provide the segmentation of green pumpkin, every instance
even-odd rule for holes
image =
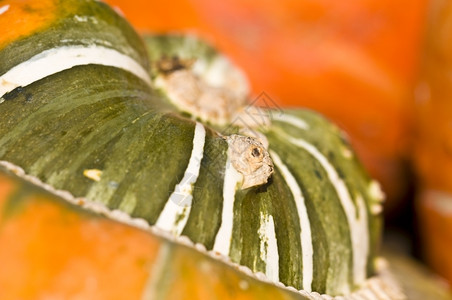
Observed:
[[[185,236],[209,250],[228,256],[233,262],[265,274],[268,280],[309,292],[314,291],[331,295],[347,294],[365,285],[366,279],[376,274],[374,263],[381,230],[381,196],[377,184],[366,175],[341,131],[317,113],[303,109],[283,110],[276,106],[260,108],[251,106],[244,75],[212,48],[190,36],[147,36],[144,43],[128,24],[105,4],[95,1],[71,1],[61,2],[60,9],[65,12],[50,25],[28,36],[23,36],[0,49],[0,159],[21,167],[29,174],[54,187],[105,205],[112,210],[118,209],[176,236]]]

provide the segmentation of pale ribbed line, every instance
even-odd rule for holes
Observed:
[[[309,292],[312,290],[313,270],[313,249],[311,231],[311,227],[303,195],[301,190],[296,180],[287,167],[280,158],[274,151],[270,151],[270,154],[275,164],[281,173],[293,195],[297,209],[298,216],[299,216],[301,232],[300,235],[302,251],[303,275],[303,289]]]
[[[8,10],[10,6],[8,3],[7,5],[1,6],[0,9],[0,15],[1,15],[7,11],[8,11]]]
[[[174,191],[169,198],[155,225],[161,229],[169,231],[178,237],[181,234],[187,222],[191,210],[192,200],[193,186],[197,179],[198,178],[203,154],[206,132],[204,126],[200,123],[197,122],[195,128],[192,152],[187,168],[185,171],[183,179],[176,186]]]
[[[286,135],[290,142],[297,146],[301,147],[307,151],[316,158],[325,170],[338,195],[345,213],[350,231],[353,251],[353,273],[354,283],[358,285],[363,283],[366,278],[366,270],[369,247],[369,236],[365,204],[362,198],[357,199],[358,215],[356,209],[349,192],[344,182],[339,176],[335,169],[321,152],[320,152],[312,145],[301,139],[290,137]]]
[[[0,77],[0,97],[16,88],[20,86],[26,86],[34,82],[59,72],[76,66],[92,64],[116,67],[127,71],[135,75],[150,85],[150,78],[147,71],[137,62],[132,58],[113,49],[107,48],[100,46],[94,45],[92,46],[64,46],[46,50],[34,56],[28,60],[17,65],[1,76]]]
[[[221,223],[219,230],[217,233],[213,247],[213,251],[226,255],[229,255],[230,245],[231,245],[233,222],[233,211],[234,205],[235,195],[237,188],[238,183],[242,180],[242,175],[237,172],[232,165],[229,156],[226,163],[224,179],[223,190],[223,203]]]
[[[391,297],[386,293],[388,292],[384,290],[381,285],[381,282],[372,280],[370,280],[368,286],[368,288],[372,290],[377,297],[378,300],[391,300]],[[387,286],[386,288],[388,288]]]
[[[272,113],[271,119],[274,120],[290,124],[294,126],[303,130],[309,129],[309,127],[308,123],[301,119],[292,115],[283,113],[279,114],[278,113],[274,113],[273,115]]]
[[[274,282],[279,282],[279,258],[277,242],[274,221],[272,215],[266,215],[261,212],[260,219],[260,226],[259,231],[260,245],[261,259],[266,263],[266,269],[265,273],[268,279]]]
[[[171,256],[171,247],[168,242],[163,242],[155,259],[149,274],[148,280],[145,285],[141,299],[144,300],[160,300],[161,298],[160,292],[161,294],[165,290],[162,286],[162,278],[164,278],[163,274]]]
[[[357,292],[356,293],[366,300],[379,300],[376,296],[370,289],[366,287],[361,290]]]

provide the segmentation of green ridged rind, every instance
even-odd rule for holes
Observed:
[[[4,117],[0,122],[0,158],[21,165],[26,171],[59,189],[68,190],[76,196],[87,196],[112,208],[122,208],[133,216],[144,218],[153,225],[177,183],[182,179],[190,157],[195,122],[171,112],[154,92],[128,72],[104,66],[81,66],[48,77],[6,96],[7,100],[0,107],[0,112]],[[210,129],[205,148],[215,148],[217,161],[225,160],[227,143]],[[83,176],[83,170],[98,169],[103,171],[100,182],[95,182]],[[204,169],[218,175],[225,165],[211,164],[207,155],[203,160]],[[217,184],[221,178],[207,179],[205,184]],[[206,227],[218,227],[218,220]],[[98,83],[90,78],[102,78]],[[26,98],[32,94],[32,100]]]
[[[0,126],[1,159],[10,161],[24,168],[27,172],[60,189],[101,202],[113,209],[118,208],[154,224],[175,186],[182,178],[190,157],[195,122],[170,112],[172,108],[138,79],[126,72],[107,67],[95,66],[84,66],[71,69],[39,81],[16,92],[0,105],[0,112],[3,116]],[[277,132],[268,131],[270,148],[278,153],[290,168],[304,194],[313,233],[313,245],[315,250],[313,290],[331,293],[339,286],[351,283],[351,258],[349,230],[337,196],[322,167],[308,154],[290,144]],[[237,193],[234,209],[234,226],[231,250],[231,259],[258,271],[265,271],[265,265],[260,259],[260,242],[257,234],[260,214],[268,214],[274,217],[280,260],[280,281],[297,288],[302,288],[302,268],[299,217],[294,206],[294,199],[277,169],[269,184],[262,187]],[[222,190],[227,144],[209,129],[206,147],[199,178],[195,185],[193,205],[183,234],[211,249],[221,221]],[[84,169],[98,169],[103,171],[100,182],[95,182],[83,176]],[[287,128],[288,134],[299,137],[300,133]],[[91,76],[110,80],[93,81]],[[77,92],[72,91],[81,85],[85,87]],[[363,190],[367,180],[360,183]],[[49,93],[55,96],[50,102]],[[353,160],[344,164],[356,164]],[[309,134],[303,138],[310,139]]]
[[[116,13],[106,4],[100,1],[82,0],[63,0],[65,1],[54,0],[59,2],[57,6],[56,18],[46,26],[39,31],[27,36],[24,36],[0,49],[0,75],[2,75],[15,66],[46,50],[66,46],[101,46],[113,49],[132,58],[141,65],[145,69],[149,69],[149,63],[146,49],[141,38],[134,30],[127,21]],[[85,21],[80,21],[80,18],[86,18]]]
[[[291,193],[278,172],[271,178],[269,184],[253,189],[239,192],[236,198],[234,208],[234,224],[231,249],[231,257],[234,261],[238,262],[258,271],[265,272],[265,266],[260,259],[260,241],[257,235],[252,232],[257,232],[259,227],[260,215],[270,215],[274,218],[279,256],[280,280],[288,285],[300,288],[302,287],[302,276],[301,272],[302,268],[300,233],[299,220]],[[253,235],[254,239],[248,237]]]
[[[221,215],[215,212],[222,211],[223,201],[223,188],[224,174],[222,171],[226,165],[227,149],[224,140],[217,137],[215,132],[207,128],[208,133],[205,145],[203,158],[201,161],[200,174],[193,188],[193,201],[190,214],[182,234],[188,236],[193,242],[205,245],[208,249],[212,249],[214,244],[215,238],[220,226],[221,220]]]
[[[328,272],[327,282],[329,283],[326,291],[330,292],[336,286],[344,284],[344,266],[348,271],[348,282],[352,285],[351,263],[352,264],[350,251],[341,251],[337,249],[350,249],[351,245],[349,230],[345,216],[337,195],[322,166],[306,151],[288,141],[287,137],[300,138],[312,145],[328,159],[340,177],[345,183],[353,201],[359,195],[363,197],[367,212],[369,235],[369,251],[367,267],[367,275],[371,276],[375,274],[374,258],[378,249],[382,225],[381,216],[373,214],[370,205],[376,201],[369,193],[369,187],[371,180],[362,167],[343,133],[334,125],[318,113],[308,110],[288,110],[283,113],[294,116],[305,122],[309,126],[309,130],[303,130],[290,124],[275,120],[267,133],[270,145],[291,168],[309,203],[314,206],[321,220],[322,226],[328,237],[326,241],[329,245],[331,266]],[[351,157],[344,155],[344,151],[349,151]]]

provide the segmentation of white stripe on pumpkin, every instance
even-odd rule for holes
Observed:
[[[4,6],[0,7],[0,15],[1,15],[7,11],[8,11],[8,10],[10,6],[9,4],[5,4],[7,5],[2,5]]]
[[[317,159],[327,173],[329,179],[333,185],[338,195],[347,218],[348,224],[350,230],[353,254],[353,275],[354,283],[358,285],[364,282],[366,278],[366,269],[369,246],[369,238],[367,217],[367,213],[363,199],[358,196],[356,207],[346,186],[343,180],[341,179],[333,166],[322,153],[317,150],[317,148],[300,138],[294,138],[286,135],[287,139],[293,144],[304,149]]]
[[[281,159],[274,151],[270,151],[270,154],[276,167],[278,168],[290,189],[294,198],[300,222],[301,231],[300,236],[302,251],[303,275],[303,289],[309,292],[312,290],[313,270],[313,248],[311,232],[311,227],[303,195],[301,190],[296,180],[285,164],[283,163]]]
[[[287,123],[300,129],[304,130],[309,129],[309,126],[307,122],[302,119],[292,115],[284,113],[279,113],[275,112],[271,114],[271,120],[279,121],[282,122]]]
[[[140,64],[130,57],[115,50],[96,45],[91,46],[64,46],[46,50],[15,66],[0,77],[0,97],[18,87],[23,87],[46,77],[71,68],[76,66],[93,64],[109,66],[119,68],[127,71],[137,76],[150,85],[150,78],[146,70]]]
[[[274,282],[279,282],[279,258],[277,242],[274,221],[272,215],[267,215],[261,212],[260,219],[260,227],[258,231],[260,240],[260,258],[265,262],[266,266],[265,275],[266,273],[267,278]]]
[[[169,231],[176,236],[179,236],[182,232],[187,222],[191,210],[192,200],[193,186],[197,179],[198,178],[203,154],[206,132],[204,127],[201,123],[197,122],[195,127],[192,152],[187,168],[182,179],[179,184],[177,184],[174,191],[170,196],[155,225],[164,230]]]
[[[165,277],[167,271],[166,267],[171,264],[172,254],[172,246],[168,243],[162,243],[162,245],[157,251],[157,255],[155,259],[155,263],[151,265],[148,278],[143,290],[141,300],[155,300],[162,299],[162,294],[165,294],[166,290],[168,286],[162,287],[162,282]]]
[[[243,176],[233,167],[229,157],[227,159],[224,178],[223,189],[223,204],[221,220],[221,224],[219,229],[216,235],[213,250],[217,252],[225,255],[229,255],[230,245],[231,245],[233,222],[233,212],[235,196],[236,191],[238,187],[239,182],[243,181]]]

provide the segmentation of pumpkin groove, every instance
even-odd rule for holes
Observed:
[[[268,279],[300,289],[333,295],[346,294],[365,285],[366,279],[375,274],[374,265],[381,225],[380,215],[371,208],[380,205],[381,199],[372,194],[370,188],[374,183],[363,171],[340,131],[323,118],[310,111],[262,111],[269,116],[271,124],[250,128],[268,140],[270,155],[275,163],[275,171],[265,184],[242,189],[243,177],[233,165],[232,147],[227,138],[233,133],[240,133],[243,128],[234,123],[226,130],[217,123],[180,109],[164,88],[156,88],[155,83],[160,74],[153,67],[169,53],[181,53],[182,58],[195,58],[203,76],[217,77],[217,87],[229,87],[229,73],[223,70],[234,70],[220,54],[209,52],[205,57],[193,50],[193,39],[181,37],[148,37],[147,42],[156,55],[148,57],[145,46],[129,25],[104,4],[94,1],[71,1],[58,4],[65,13],[45,29],[0,48],[0,57],[9,57],[14,49],[27,49],[22,60],[66,46],[66,39],[71,38],[69,47],[83,56],[86,48],[101,46],[129,56],[131,60],[122,65],[114,61],[105,63],[97,59],[71,62],[58,72],[35,77],[35,81],[12,89],[10,83],[2,83],[4,94],[0,95],[0,159],[13,163],[52,187],[129,214],[134,218],[142,218],[150,225],[202,244],[209,250],[228,256],[234,262],[266,275]],[[23,61],[17,59],[0,68],[1,79]],[[98,170],[99,178],[86,177],[86,170]],[[32,49],[37,37],[46,40],[40,47]],[[135,63],[148,72],[145,77],[135,70]],[[77,32],[86,32],[87,36],[81,39]],[[210,66],[219,61],[223,62],[220,67]],[[182,198],[187,204],[176,206]],[[160,43],[166,47],[158,50]],[[272,114],[279,114],[273,121]]]

